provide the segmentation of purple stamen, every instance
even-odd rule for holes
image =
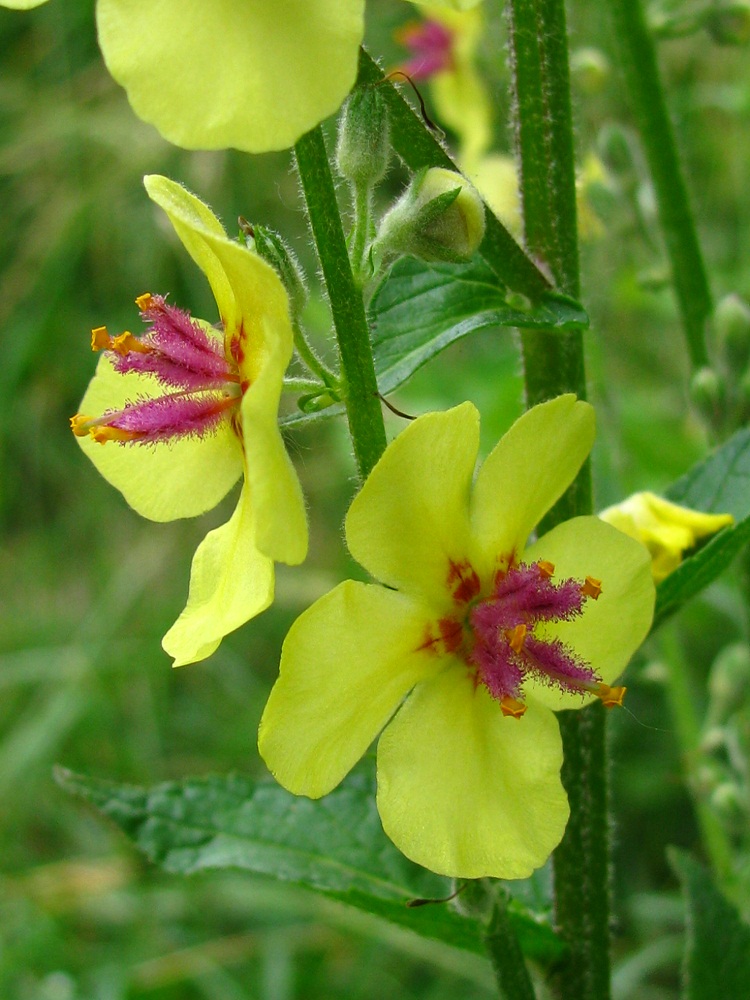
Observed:
[[[470,662],[476,666],[479,679],[494,698],[521,698],[523,682],[529,674],[546,684],[556,686],[564,690],[580,692],[588,689],[599,680],[594,670],[584,662],[557,637],[541,638],[534,634],[535,625],[541,622],[568,621],[580,615],[586,598],[579,583],[572,579],[565,579],[556,584],[551,581],[551,567],[541,563],[513,567],[498,580],[491,596],[475,605],[470,614],[469,621],[474,641],[469,657]]]
[[[202,437],[214,431],[226,416],[226,410],[240,402],[238,397],[229,397],[213,393],[204,393],[199,396],[171,394],[129,403],[121,411],[109,411],[98,420],[96,438],[103,441],[109,439],[118,440],[122,443],[152,443],[186,437]],[[124,433],[112,433],[113,429]]]
[[[186,312],[168,304],[162,296],[152,296],[148,306],[142,313],[143,319],[153,325],[140,340],[149,351],[131,351],[123,355],[113,354],[114,369],[123,374],[134,372],[152,375],[164,385],[193,391],[221,387],[229,381],[238,381],[238,376],[230,371],[221,341],[210,337]]]
[[[427,79],[439,72],[453,68],[453,56],[452,52],[453,36],[448,28],[436,21],[427,20],[420,24],[407,26],[401,33],[400,40],[412,53],[412,57],[402,66],[402,71],[415,80]]]

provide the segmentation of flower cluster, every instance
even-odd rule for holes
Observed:
[[[479,440],[479,416],[471,403],[418,418],[392,442],[348,511],[345,533],[351,554],[381,583],[344,582],[309,608],[293,625],[283,646],[280,673],[261,720],[258,748],[273,774],[290,791],[316,798],[334,789],[378,735],[378,806],[385,831],[404,854],[436,872],[457,877],[524,878],[544,862],[563,834],[569,809],[560,778],[562,748],[554,710],[581,707],[598,697],[606,706],[620,703],[624,689],[611,686],[649,629],[655,596],[647,550],[597,517],[576,517],[529,543],[533,527],[573,480],[594,439],[594,410],[568,394],[529,410],[500,441],[473,479]]]

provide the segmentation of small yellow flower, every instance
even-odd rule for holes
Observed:
[[[194,318],[157,295],[141,295],[136,301],[149,330],[140,338],[127,333],[112,338],[104,326],[93,330],[92,347],[104,352],[71,426],[82,448],[100,472],[142,516],[159,521],[196,516],[216,506],[240,477],[243,485],[236,510],[228,523],[208,533],[193,558],[188,604],[162,642],[177,667],[213,654],[225,635],[265,609],[274,597],[274,561],[299,564],[307,552],[307,525],[300,486],[278,430],[277,414],[283,376],[292,354],[292,335],[287,294],[274,270],[250,250],[228,238],[220,222],[204,204],[178,184],[160,176],[148,176],[144,183],[151,199],[165,211],[183,245],[210,282],[221,320],[219,328]]]
[[[474,476],[479,440],[479,416],[472,403],[418,418],[389,445],[348,512],[345,531],[351,554],[383,585],[346,581],[315,603],[292,626],[283,646],[280,673],[261,720],[258,749],[278,781],[294,793],[316,798],[331,792],[377,737],[378,807],[385,831],[404,854],[425,867],[452,877],[524,878],[543,863],[563,836],[569,808],[560,777],[562,747],[554,710],[583,706],[598,697],[607,705],[619,704],[625,689],[610,687],[649,629],[655,596],[644,548],[595,517],[579,517],[558,526],[536,541],[528,541],[534,526],[569,485],[593,445],[594,410],[568,394],[532,409],[513,425]]]
[[[208,0],[188,3],[183,0],[97,0],[96,16],[100,48],[112,77],[125,88],[137,116],[154,125],[168,141],[186,148],[214,149],[232,147],[251,152],[289,148],[299,137],[338,109],[356,80],[359,47],[364,37],[365,0]],[[458,10],[472,6],[480,0],[431,0],[442,6]],[[0,0],[1,6],[27,8],[45,0]]]
[[[653,580],[660,582],[679,566],[686,552],[695,547],[699,541],[734,523],[734,518],[729,514],[708,514],[677,505],[649,492],[641,492],[632,495],[624,501],[603,510],[599,516],[626,534],[644,544],[651,555]]]

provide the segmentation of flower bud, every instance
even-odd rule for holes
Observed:
[[[302,270],[293,251],[289,248],[278,233],[260,224],[250,224],[240,219],[240,226],[245,236],[247,245],[276,270],[289,297],[293,314],[298,315],[307,301],[307,289]]]
[[[708,684],[709,696],[708,720],[714,725],[722,723],[733,713],[737,711],[747,702],[750,695],[750,648],[746,643],[738,642],[724,647],[715,659],[711,668]]]
[[[388,115],[384,95],[379,87],[363,86],[355,89],[346,101],[340,117],[336,160],[337,168],[341,176],[356,187],[371,187],[382,179],[386,171],[390,152]]]
[[[690,381],[690,398],[701,414],[705,419],[714,424],[720,421],[723,415],[726,396],[725,380],[715,369],[709,366],[704,366],[695,371]]]
[[[730,45],[741,46],[750,42],[750,3],[741,1],[724,3],[705,12],[703,25],[714,42],[719,45]]]
[[[715,308],[713,318],[717,339],[722,348],[730,370],[739,374],[745,370],[750,359],[750,307],[746,301],[737,294],[733,293],[723,297]]]
[[[587,95],[593,95],[602,92],[610,74],[610,65],[605,55],[598,49],[591,47],[584,47],[572,51],[570,59],[570,71],[573,79],[583,93]]]
[[[634,162],[630,138],[620,125],[608,124],[601,128],[597,138],[597,146],[601,157],[607,168],[617,175],[623,175],[632,172],[634,168]]]
[[[404,194],[383,218],[374,246],[374,252],[385,260],[407,254],[429,262],[445,261],[456,262],[469,260],[482,242],[485,229],[484,205],[473,186],[462,176],[455,172],[442,168],[429,168],[417,174]]]

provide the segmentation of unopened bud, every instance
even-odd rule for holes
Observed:
[[[407,254],[429,262],[457,262],[469,260],[481,244],[485,229],[484,204],[473,187],[462,175],[443,168],[430,168],[417,174],[404,194],[383,218],[374,247],[374,252],[384,260]]]
[[[725,781],[718,785],[710,795],[710,805],[720,818],[731,830],[742,831],[746,828],[747,820],[746,806],[741,790],[734,781]]]
[[[737,294],[733,293],[723,297],[715,308],[713,319],[717,339],[722,348],[730,370],[738,374],[744,371],[750,359],[750,305]]]
[[[307,289],[301,268],[294,253],[276,232],[259,224],[250,224],[241,218],[240,226],[245,236],[248,247],[253,250],[276,270],[290,299],[292,311],[296,316],[307,302]]]
[[[719,45],[728,45],[741,46],[750,42],[750,2],[727,2],[707,11],[704,16],[703,25],[714,42]]]
[[[732,714],[740,709],[750,699],[750,648],[746,643],[738,642],[724,647],[713,662],[709,676],[708,687],[710,699],[708,713],[708,718],[713,725],[722,723]]]
[[[605,55],[598,49],[591,47],[584,47],[572,51],[570,59],[570,70],[573,80],[584,94],[593,95],[602,91],[610,74],[610,65]]]
[[[380,88],[372,86],[363,86],[355,89],[346,101],[340,117],[336,160],[337,168],[342,177],[357,187],[370,187],[378,182],[386,172],[390,151],[388,114],[384,96]]]
[[[717,423],[723,414],[725,397],[725,383],[721,375],[713,367],[705,366],[696,370],[690,381],[690,396],[694,404],[705,419],[713,423]]]
[[[597,137],[597,146],[601,157],[606,167],[616,175],[621,175],[629,173],[634,169],[634,161],[631,146],[631,139],[621,126],[614,124],[609,124],[602,127]]]

